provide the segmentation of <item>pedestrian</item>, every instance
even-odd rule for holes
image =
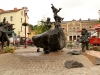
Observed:
[[[13,37],[11,35],[9,38],[10,42],[10,46],[13,46]]]

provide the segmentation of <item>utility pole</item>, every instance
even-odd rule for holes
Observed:
[[[1,21],[1,9],[0,11],[0,23]]]

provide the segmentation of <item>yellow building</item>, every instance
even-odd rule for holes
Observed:
[[[67,42],[68,41],[73,41],[77,39],[77,38],[81,36],[81,32],[76,32],[83,29],[81,28],[86,28],[87,29],[95,27],[93,26],[99,23],[97,19],[92,19],[88,18],[88,20],[80,20],[82,19],[77,20],[73,19],[72,21],[63,21],[61,24],[61,25],[64,30]]]
[[[31,31],[29,37],[30,38],[32,38],[35,34],[35,32],[33,31]]]
[[[23,7],[20,9],[15,8],[12,10],[8,10],[0,9],[0,22],[2,22],[4,17],[7,19],[5,20],[12,24],[14,24],[13,27],[14,29],[15,27],[14,31],[16,34],[22,36],[20,37],[25,37],[25,27],[23,26],[22,25],[23,22],[25,22],[24,10]],[[28,31],[28,25],[26,28],[26,37],[28,37],[28,33],[27,35]],[[28,17],[26,17],[26,21],[28,24]]]

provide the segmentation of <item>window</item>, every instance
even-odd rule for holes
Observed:
[[[21,19],[21,24],[22,22],[22,17]]]
[[[73,31],[74,33],[76,30],[74,26]]]
[[[64,32],[65,32],[65,28],[62,28]]]
[[[22,25],[21,27],[21,33],[22,31]]]
[[[84,25],[82,28],[86,28]]]
[[[23,11],[21,11],[21,15],[23,16]]]
[[[64,29],[66,28],[62,27],[63,30],[66,30]]]
[[[13,21],[13,16],[10,16],[10,21]]]
[[[69,28],[69,32],[73,31],[72,30],[72,28]]]
[[[77,27],[77,31],[78,30],[81,28]]]

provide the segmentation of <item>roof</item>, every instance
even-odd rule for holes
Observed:
[[[75,21],[80,22],[98,22],[98,20],[96,19],[84,20],[79,21],[81,20],[74,20],[74,19],[71,21],[64,21],[60,24],[65,24],[69,22]]]
[[[70,21],[64,21],[62,22],[61,23],[61,24],[65,24],[69,22],[72,22]]]
[[[93,28],[97,29],[98,27],[100,30],[100,24],[98,24],[93,27]]]
[[[12,10],[8,10],[0,9],[0,14],[6,13],[15,12],[19,11],[23,9],[23,7],[20,9],[15,8]]]
[[[96,19],[92,19],[88,20],[82,20],[79,22],[98,22],[98,20]]]

